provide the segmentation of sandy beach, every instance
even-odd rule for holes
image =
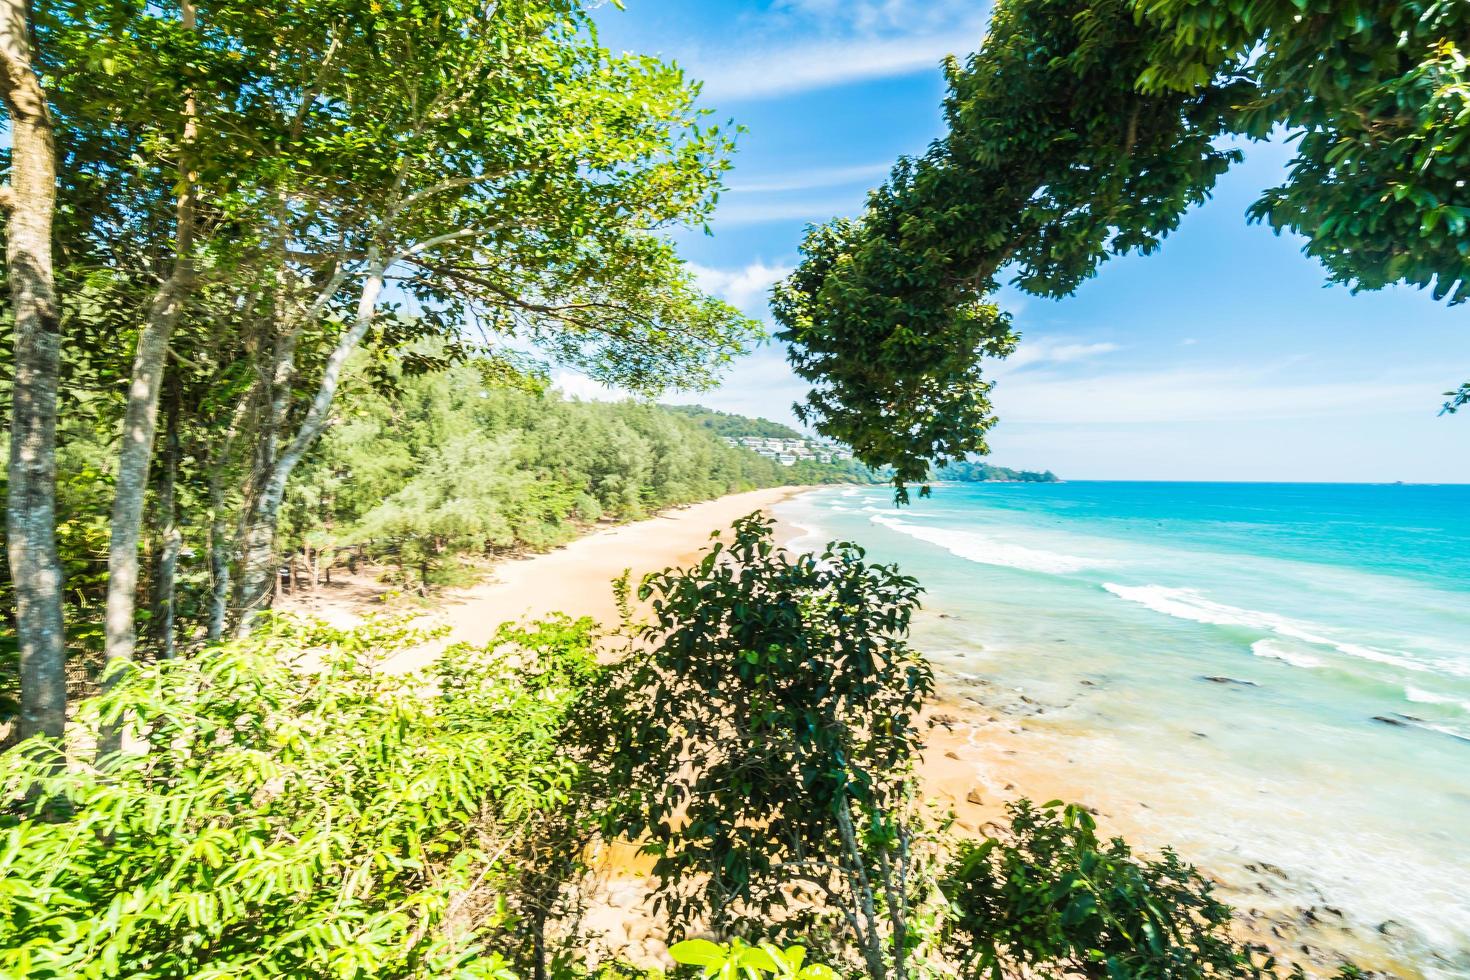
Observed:
[[[384,666],[405,672],[426,666],[449,642],[485,643],[501,623],[563,612],[612,624],[618,619],[610,582],[626,570],[636,579],[647,572],[691,562],[709,545],[711,533],[754,511],[764,511],[809,489],[797,487],[756,490],[676,509],[645,520],[598,530],[551,552],[497,562],[484,582],[434,595],[423,605],[377,599],[393,595],[364,575],[289,599],[281,608],[345,626],[375,612],[421,611],[421,625],[445,628],[445,637],[399,653]],[[1112,798],[1092,773],[1059,779],[1057,766],[1037,764],[1042,754],[1059,750],[1027,722],[1038,710],[1034,701],[941,672],[937,672],[937,692],[925,715],[928,736],[919,775],[927,798],[954,813],[957,832],[970,835],[999,828],[1006,820],[1006,804],[1024,796],[1038,802],[1059,798],[1087,803],[1105,833],[1120,833],[1149,851],[1163,844],[1151,840],[1139,802]],[[1338,954],[1348,953],[1364,964],[1410,978],[1417,973],[1382,958],[1376,943],[1323,915],[1318,919],[1272,902],[1270,873],[1243,875],[1239,868],[1214,870],[1224,897],[1242,911],[1242,929],[1252,937],[1328,973]],[[648,889],[632,846],[618,845],[608,857],[612,875],[600,900],[590,909],[589,926],[604,931],[607,951],[649,965],[666,965],[659,925],[647,908]],[[805,533],[801,528],[777,524],[777,541],[788,544]]]
[[[428,664],[448,642],[487,643],[500,624],[562,612],[575,617],[589,616],[603,624],[614,625],[618,618],[611,582],[627,570],[635,583],[645,573],[689,562],[709,546],[711,534],[754,512],[766,510],[807,488],[788,487],[753,490],[666,511],[652,518],[597,530],[553,551],[495,562],[487,579],[465,588],[448,589],[431,597],[426,607],[412,604],[404,598],[392,602],[392,592],[367,575],[337,580],[334,586],[292,596],[277,606],[282,611],[319,617],[342,627],[373,613],[422,611],[421,626],[446,628],[444,639],[404,651],[384,664],[390,670],[411,671]],[[783,530],[782,541],[795,532]]]

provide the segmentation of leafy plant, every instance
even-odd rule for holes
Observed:
[[[723,945],[702,939],[684,940],[669,948],[669,954],[678,963],[702,968],[704,977],[722,980],[761,980],[768,974],[783,980],[837,980],[838,976],[831,968],[815,963],[805,963],[805,947],[793,945],[783,949],[769,942],[751,947],[737,938]]]
[[[942,878],[941,887],[952,908],[946,930],[955,956],[971,973],[996,979],[1021,975],[1039,977],[1160,978],[1275,977],[1274,964],[1259,948],[1237,942],[1229,933],[1232,909],[1214,898],[1210,881],[1167,849],[1160,860],[1137,859],[1122,839],[1099,840],[1092,816],[1082,806],[1053,801],[1038,807],[1025,800],[1010,805],[1010,833],[964,844]]]
[[[773,545],[770,521],[754,514],[735,523],[729,542],[717,541],[696,565],[646,576],[637,592],[652,605],[652,620],[634,628],[634,644],[590,699],[577,725],[582,745],[608,782],[613,801],[608,830],[638,840],[654,857],[660,904],[678,927],[706,918],[773,934],[791,933],[834,917],[846,943],[873,978],[902,977],[915,944],[913,897],[925,863],[912,812],[911,763],[919,745],[916,715],[933,682],[928,665],[905,642],[920,588],[892,566],[867,563],[857,545],[833,544],[820,554],[791,554]],[[805,889],[822,902],[795,899],[792,888]]]
[[[520,883],[531,840],[568,805],[579,769],[561,748],[561,717],[594,672],[591,623],[560,620],[524,628],[506,627],[486,649],[454,648],[428,676],[387,674],[380,665],[396,648],[425,638],[401,622],[348,631],[278,620],[254,640],[215,648],[198,657],[123,672],[110,693],[80,705],[78,733],[88,741],[101,725],[125,718],[135,747],[92,767],[53,770],[54,747],[31,740],[0,759],[0,975],[35,978],[404,977],[511,978],[523,901]],[[297,673],[286,661],[306,654],[322,666],[314,673]]]

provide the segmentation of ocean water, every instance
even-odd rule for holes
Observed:
[[[857,541],[877,560],[896,562],[928,590],[913,635],[950,687],[973,685],[978,704],[1008,699],[1025,712],[1025,768],[1058,785],[1082,788],[1108,810],[1130,809],[1124,823],[1146,848],[1169,843],[1205,868],[1269,870],[1272,882],[1255,886],[1262,904],[1339,910],[1349,927],[1387,943],[1431,977],[1470,977],[1470,486],[1069,483],[939,485],[931,498],[897,510],[885,488],[831,488],[809,493],[778,508],[778,515],[808,532],[799,547],[835,538]]]

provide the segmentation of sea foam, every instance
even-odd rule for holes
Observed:
[[[922,541],[940,546],[956,556],[977,563],[1052,574],[1068,574],[1091,568],[1110,566],[1113,562],[1047,551],[998,541],[974,532],[942,527],[920,526],[880,513],[870,517],[872,522]]]
[[[1430,663],[1402,654],[1324,636],[1324,628],[1272,613],[1241,608],[1210,600],[1194,589],[1168,587],[1160,585],[1128,586],[1104,582],[1103,588],[1117,597],[1140,604],[1154,611],[1177,618],[1212,625],[1248,627],[1312,645],[1329,648],[1349,657],[1417,672],[1442,673],[1459,676],[1470,676],[1470,665],[1438,661]],[[1258,655],[1287,660],[1276,652],[1257,651],[1254,644],[1252,650]]]

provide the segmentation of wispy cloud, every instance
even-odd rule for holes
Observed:
[[[874,181],[887,176],[892,167],[891,161],[871,164],[813,169],[769,177],[733,181],[729,187],[731,193],[769,193],[832,187],[861,182]]]
[[[552,386],[567,396],[585,401],[621,401],[631,397],[627,391],[608,386],[572,369],[559,368],[553,371],[551,375]]]
[[[810,41],[776,47],[762,46],[737,57],[697,62],[694,66],[694,75],[704,81],[704,95],[715,102],[775,98],[819,89],[910,74],[924,70],[937,71],[943,58],[952,54],[962,55],[980,44],[978,32],[969,40],[964,33],[951,29],[929,34]]]
[[[1022,340],[1017,351],[1003,362],[1003,368],[1013,370],[1035,365],[1072,363],[1092,359],[1121,349],[1117,344],[1109,342],[1068,342],[1052,338],[1040,338],[1033,341]]]
[[[748,311],[753,307],[763,310],[766,305],[766,298],[774,283],[789,274],[793,266],[770,264],[758,259],[742,268],[736,269],[719,269],[690,263],[689,267],[700,289],[724,300],[737,308]]]

